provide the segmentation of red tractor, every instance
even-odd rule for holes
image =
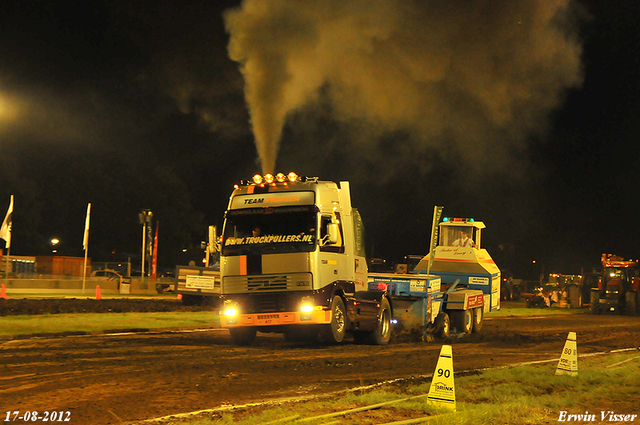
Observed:
[[[598,288],[591,288],[591,312],[594,314],[599,314],[606,311],[614,311],[620,314],[635,315],[640,314],[640,300],[639,296],[640,284],[640,269],[638,261],[630,260],[624,260],[623,258],[610,254],[602,254],[603,272],[598,283]]]

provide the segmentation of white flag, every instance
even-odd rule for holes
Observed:
[[[88,248],[89,228],[90,224],[90,217],[91,203],[88,203],[86,218],[84,234],[83,241],[83,249],[86,251]]]
[[[0,229],[0,238],[6,240],[6,249],[10,248],[11,237],[12,223],[12,214],[13,210],[14,198],[12,194],[11,196],[10,205],[4,220]]]

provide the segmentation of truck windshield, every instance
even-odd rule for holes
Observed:
[[[440,226],[440,240],[439,245],[443,246],[475,247],[474,234],[474,228],[471,226]]]
[[[627,274],[625,269],[615,268],[606,268],[604,273],[605,279],[605,283],[610,281],[614,279],[619,279],[623,281],[626,281],[626,276]]]
[[[239,255],[266,254],[303,251],[314,251],[316,241],[317,213],[314,206],[297,207],[263,208],[234,210],[228,211],[226,216],[223,234],[222,249],[222,255],[229,256]]]

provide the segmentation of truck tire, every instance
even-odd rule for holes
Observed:
[[[638,293],[634,291],[627,291],[625,295],[625,312],[627,315],[634,316],[638,315]]]
[[[324,342],[328,344],[337,344],[343,341],[346,331],[346,311],[344,303],[340,296],[336,295],[333,299],[331,305],[331,323],[327,325],[322,325],[321,334]]]
[[[601,314],[602,310],[599,303],[599,291],[597,290],[592,290],[590,296],[590,312],[593,314]]]
[[[391,310],[390,305],[387,299],[383,298],[380,304],[376,329],[369,334],[369,342],[374,345],[386,345],[389,343],[391,335]]]
[[[252,345],[256,337],[257,331],[255,327],[240,327],[238,328],[230,328],[229,330],[232,340],[235,345],[244,346],[248,346]]]
[[[473,326],[474,319],[473,318],[473,312],[470,310],[450,310],[451,326],[455,329],[457,333],[467,334],[471,333]]]
[[[448,337],[450,333],[450,319],[448,314],[444,312],[440,312],[436,318],[435,323],[435,330],[434,332],[437,337],[444,338]]]
[[[478,307],[473,310],[473,325],[472,332],[476,333],[480,331],[482,329],[483,323],[483,316],[484,314],[483,307]]]

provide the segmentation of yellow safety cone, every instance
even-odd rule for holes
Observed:
[[[557,367],[555,375],[562,375],[566,374],[572,376],[578,376],[577,349],[576,332],[569,332],[560,360]]]
[[[431,386],[427,397],[427,401],[444,408],[455,411],[456,409],[453,366],[452,349],[451,345],[443,345],[440,354],[432,380]]]

